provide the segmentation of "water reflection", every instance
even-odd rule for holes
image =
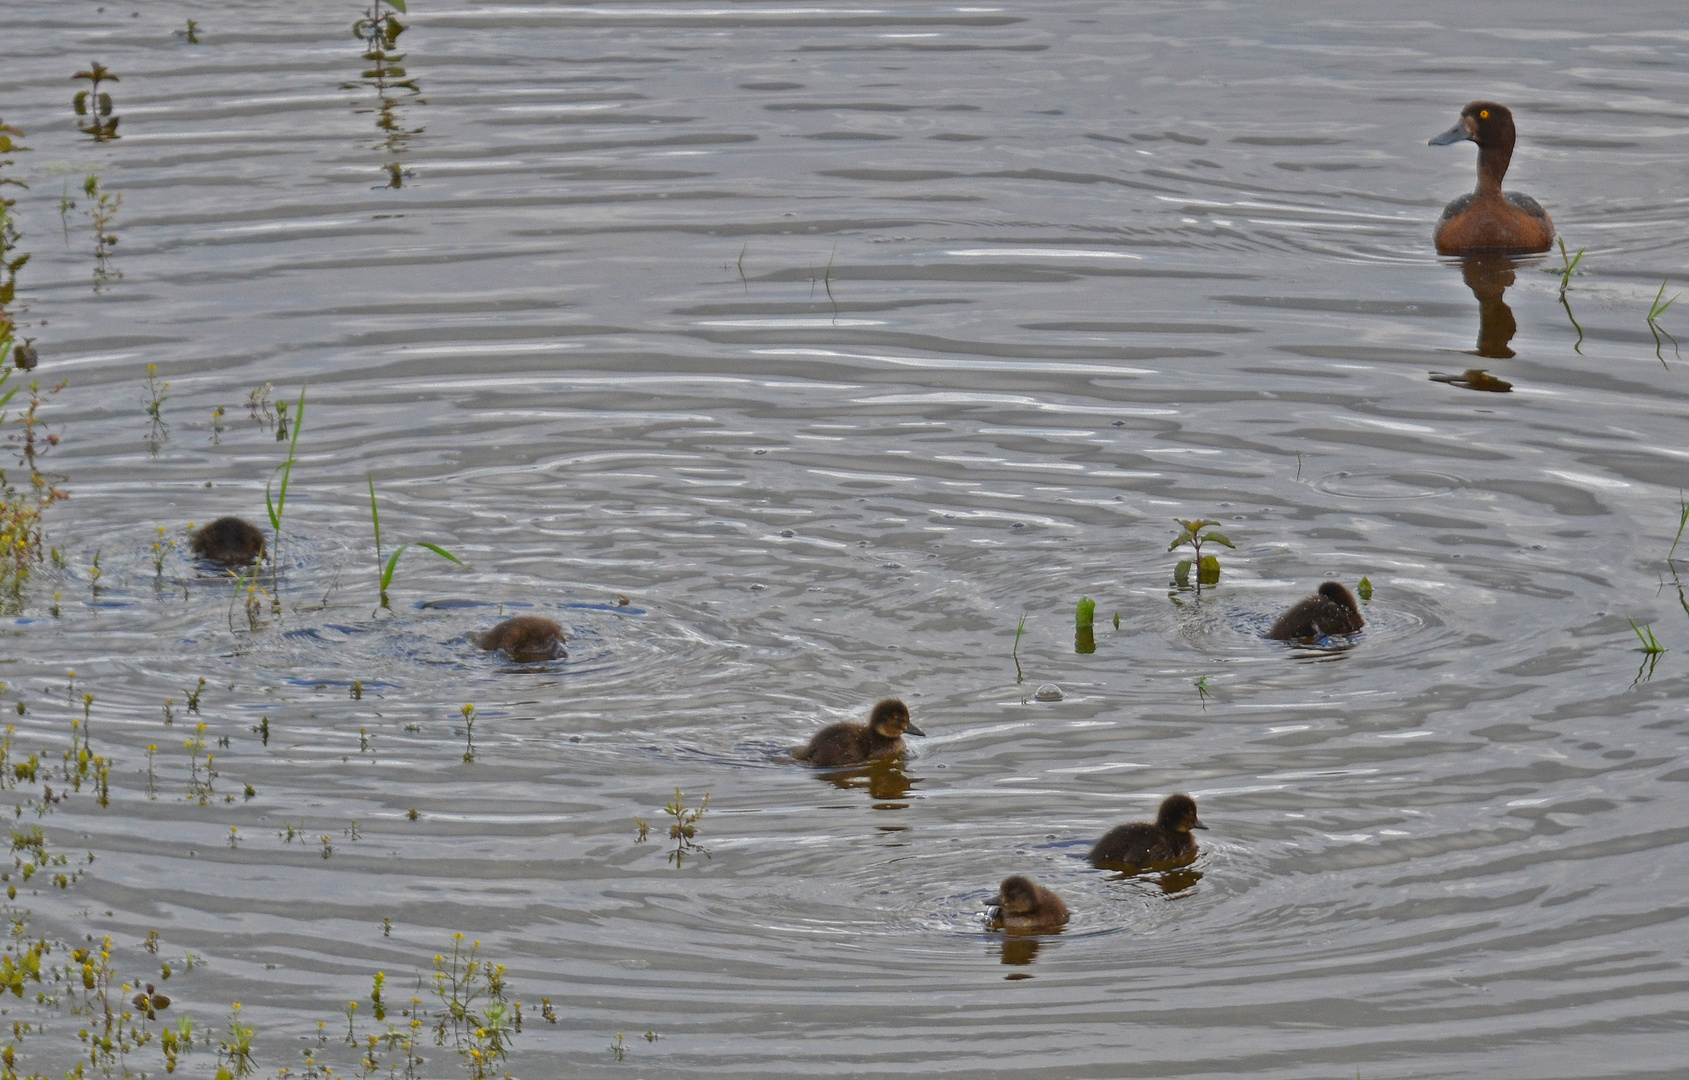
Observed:
[[[1516,355],[1509,345],[1517,329],[1517,323],[1504,298],[1505,289],[1515,283],[1516,260],[1504,255],[1490,254],[1471,256],[1462,260],[1463,279],[1480,304],[1480,323],[1475,353],[1482,357],[1504,359]]]
[[[908,776],[901,758],[887,758],[874,761],[862,766],[818,772],[817,776],[843,790],[865,790],[874,801],[874,809],[904,809],[912,787],[924,778]]]
[[[1165,871],[1156,878],[1151,879],[1164,895],[1171,896],[1182,894],[1194,888],[1203,876],[1202,872],[1187,868]]]
[[[423,127],[405,128],[399,109],[404,100],[397,92],[406,90],[410,97],[423,104],[416,80],[408,76],[402,64],[405,55],[395,51],[398,38],[406,29],[396,15],[406,9],[403,0],[375,0],[353,27],[354,35],[366,45],[362,58],[371,65],[361,74],[362,82],[345,84],[345,88],[372,87],[377,93],[377,107],[355,111],[377,113],[376,125],[382,136],[374,148],[387,152],[388,160],[384,166],[389,176],[387,188],[402,188],[404,179],[411,174],[403,168],[399,157],[407,150],[410,137],[423,131]]]
[[[1430,380],[1448,384],[1464,389],[1486,392],[1511,392],[1513,383],[1488,374],[1484,369],[1468,369],[1458,374],[1435,372],[1430,373]]]
[[[1042,947],[1041,935],[1035,935],[1029,932],[1005,930],[998,946],[1001,964],[1015,966],[1026,966],[1032,964]],[[1031,978],[1026,974],[1009,975],[1010,979]],[[1059,930],[1043,933],[1059,933]]]
[[[1116,876],[1110,879],[1114,881],[1129,881],[1153,886],[1169,897],[1183,894],[1194,888],[1204,876],[1202,872],[1185,865],[1148,873],[1133,865],[1104,860],[1093,863],[1098,869],[1117,871]]]

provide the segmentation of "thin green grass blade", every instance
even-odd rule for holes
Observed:
[[[406,544],[398,547],[388,561],[380,581],[380,592],[385,593],[393,577],[401,555],[410,545]]]
[[[1689,524],[1689,498],[1685,498],[1684,492],[1680,488],[1680,523],[1667,557],[1669,562],[1677,547],[1685,530],[1685,526]],[[0,400],[0,404],[4,404],[4,400]]]
[[[279,534],[280,522],[280,514],[277,506],[272,496],[271,486],[274,480],[274,474],[266,483],[266,506],[268,517],[273,529]]]
[[[373,475],[367,473],[366,477],[368,481],[373,528],[375,541],[377,547],[378,565],[381,561],[381,537],[378,511],[375,490],[373,483]]]
[[[431,543],[418,541],[416,545],[427,549],[455,564],[462,566],[465,565],[462,561],[448,551],[438,546]]]
[[[285,504],[292,468],[296,459],[296,447],[302,428],[305,405],[306,388],[303,384],[294,417],[294,427],[290,441],[288,458],[278,469],[283,473],[279,490],[272,502],[269,481],[266,485],[266,505],[273,528],[279,533],[282,518],[285,511]]]

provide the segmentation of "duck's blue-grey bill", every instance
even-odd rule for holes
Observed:
[[[926,733],[911,723],[905,728],[905,733],[918,736],[925,737]]]
[[[1461,141],[1469,140],[1471,137],[1463,121],[1456,124],[1447,131],[1428,140],[1428,145],[1449,145]]]

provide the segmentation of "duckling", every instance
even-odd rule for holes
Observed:
[[[562,658],[566,656],[563,630],[557,622],[538,616],[524,615],[506,619],[478,638],[476,643],[484,650],[504,652],[517,662],[524,663]]]
[[[1462,255],[1486,252],[1522,254],[1546,251],[1554,240],[1554,227],[1544,208],[1532,197],[1516,192],[1503,192],[1501,187],[1515,144],[1515,126],[1509,109],[1493,102],[1475,101],[1463,108],[1459,121],[1449,130],[1429,140],[1429,145],[1447,145],[1468,140],[1479,144],[1478,181],[1475,191],[1449,202],[1435,228],[1434,241],[1439,255]]]
[[[993,922],[1010,931],[1043,931],[1059,929],[1069,921],[1069,912],[1065,904],[1057,894],[1023,876],[1016,875],[1003,879],[995,906],[996,912]]]
[[[791,751],[796,759],[821,767],[834,767],[860,764],[876,758],[899,755],[905,750],[903,734],[926,736],[924,732],[911,722],[908,707],[898,699],[887,697],[874,705],[867,724],[846,721],[828,725],[816,733],[807,746]]]
[[[1175,794],[1167,797],[1160,806],[1156,821],[1124,824],[1111,829],[1093,846],[1088,857],[1093,864],[1126,865],[1136,871],[1164,864],[1184,865],[1194,859],[1198,849],[1190,830],[1208,828],[1198,820],[1196,804],[1189,795]]]
[[[1277,619],[1265,636],[1277,640],[1290,640],[1351,634],[1360,630],[1366,622],[1359,612],[1356,599],[1343,584],[1328,580],[1320,585],[1316,594],[1300,600]]]
[[[190,549],[195,556],[208,561],[226,564],[249,564],[261,557],[266,547],[264,535],[257,527],[238,517],[224,516],[196,529],[190,540]]]

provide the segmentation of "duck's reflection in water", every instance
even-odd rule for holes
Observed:
[[[1187,868],[1167,871],[1152,880],[1166,896],[1173,896],[1185,893],[1194,888],[1203,876],[1202,872]]]
[[[1488,358],[1512,358],[1515,354],[1509,345],[1517,329],[1517,323],[1504,298],[1505,289],[1515,283],[1516,260],[1503,255],[1478,255],[1462,259],[1463,279],[1480,304],[1480,325],[1476,351],[1477,355]]]
[[[1129,867],[1110,880],[1117,881],[1132,881],[1154,886],[1167,896],[1172,897],[1182,895],[1195,887],[1203,877],[1203,872],[1188,867],[1165,870],[1155,873],[1143,873]],[[1115,869],[1107,864],[1099,864],[1100,869]]]
[[[1504,298],[1505,289],[1515,283],[1518,261],[1505,255],[1491,254],[1469,256],[1461,260],[1463,279],[1479,303],[1480,322],[1475,354],[1484,358],[1507,359],[1516,355],[1509,345],[1517,329],[1516,320]],[[1474,391],[1489,392],[1509,392],[1514,384],[1489,374],[1485,370],[1473,368],[1458,374],[1431,372],[1431,380]]]
[[[1440,372],[1432,372],[1430,376],[1431,381],[1441,382],[1464,389],[1486,392],[1511,392],[1513,383],[1490,375],[1484,369],[1468,369],[1460,374],[1448,374]]]
[[[1043,945],[1040,936],[1022,932],[1006,931],[999,945],[1001,963],[1005,965],[1018,966],[1027,966],[1033,963]],[[1007,977],[1011,979],[1030,978],[1029,974],[1015,974]]]
[[[902,758],[882,758],[860,766],[828,770],[817,773],[819,777],[843,790],[865,790],[874,801],[874,809],[898,810],[906,808],[911,789],[924,778],[907,775]]]

